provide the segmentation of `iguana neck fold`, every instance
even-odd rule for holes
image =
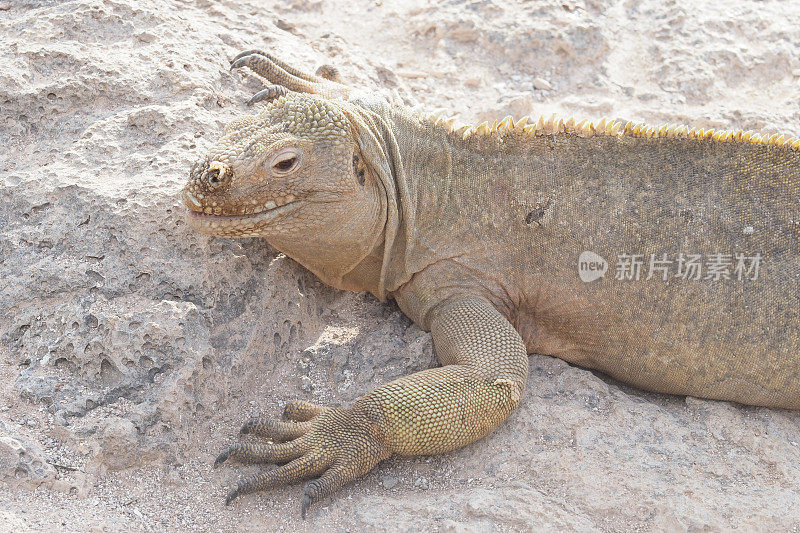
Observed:
[[[404,167],[399,145],[394,133],[395,125],[386,122],[393,120],[388,115],[371,108],[373,105],[346,105],[343,109],[350,119],[361,154],[376,179],[381,190],[383,209],[382,217],[385,222],[382,232],[378,233],[372,252],[365,256],[344,275],[342,281],[345,286],[358,285],[372,293],[381,300],[385,300],[390,292],[409,279],[411,275],[406,267],[406,258],[413,242],[415,213],[415,202]],[[369,272],[365,286],[364,272]]]

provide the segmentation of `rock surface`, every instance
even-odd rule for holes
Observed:
[[[323,63],[337,64],[348,83],[396,93],[410,104],[446,108],[470,122],[526,113],[623,117],[627,119],[800,133],[800,12],[781,0],[729,0],[692,6],[673,0],[494,1],[410,3],[278,0],[267,9],[254,0],[210,2],[109,0],[17,1],[0,5],[0,392],[0,530],[71,531],[441,530],[445,531],[542,530],[800,530],[800,414],[640,392],[555,359],[532,356],[530,381],[521,408],[491,436],[462,450],[434,458],[393,459],[313,509],[307,522],[299,520],[299,485],[245,497],[227,509],[222,502],[230,484],[256,467],[210,469],[214,456],[233,440],[248,415],[279,412],[283,402],[296,398],[347,404],[377,385],[436,363],[429,339],[392,304],[331,289],[260,240],[213,240],[187,230],[177,196],[191,161],[216,139],[224,123],[250,110],[243,103],[261,86],[254,76],[228,70],[228,60],[242,49],[267,48],[308,71]]]

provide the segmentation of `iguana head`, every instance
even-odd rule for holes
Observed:
[[[264,237],[274,246],[313,271],[328,283],[339,285],[338,280],[373,251],[382,233],[385,220],[385,194],[359,151],[357,126],[350,117],[344,102],[336,102],[305,94],[290,94],[271,103],[259,114],[235,120],[226,126],[222,137],[210,151],[192,166],[189,181],[182,192],[190,226],[201,232],[221,237]]]

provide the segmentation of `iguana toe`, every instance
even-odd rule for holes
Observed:
[[[238,496],[267,489],[275,486],[294,483],[320,474],[329,466],[333,459],[322,451],[316,450],[274,469],[251,476],[240,481],[237,485],[226,497],[226,506]]]
[[[230,458],[242,463],[284,463],[297,458],[304,454],[308,448],[307,442],[299,439],[291,442],[274,444],[275,443],[237,443],[230,446],[218,456],[214,463],[214,467],[216,467]]]
[[[310,429],[310,425],[306,422],[284,421],[278,421],[263,417],[255,417],[247,421],[240,430],[240,434],[252,434],[267,438],[275,442],[281,442],[295,439],[302,436]]]
[[[296,400],[287,403],[284,407],[282,418],[285,420],[289,420],[297,422],[304,422],[312,419],[329,408],[327,408],[304,400]]]
[[[258,102],[265,101],[270,102],[280,97],[288,94],[289,90],[285,87],[278,85],[271,85],[254,94],[247,102],[246,105],[251,106]]]
[[[317,68],[315,75],[326,79],[332,81],[341,83],[342,81],[339,71],[336,67],[331,65],[325,64]]]
[[[234,57],[230,62],[233,63],[237,60],[243,57],[254,54],[269,55],[268,53],[262,50],[258,49],[252,49],[246,50],[241,52]]]

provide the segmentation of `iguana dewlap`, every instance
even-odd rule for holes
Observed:
[[[272,438],[272,444],[235,444],[219,457],[284,465],[241,482],[229,497],[316,475],[305,491],[302,509],[364,473],[392,454],[435,454],[458,448],[486,435],[517,407],[526,381],[529,353],[555,356],[649,390],[800,410],[800,141],[774,135],[627,124],[525,119],[469,128],[437,117],[420,116],[401,106],[356,98],[329,67],[315,76],[303,73],[260,51],[237,55],[233,67],[247,66],[273,84],[252,99],[269,101],[261,113],[231,122],[216,146],[194,166],[183,194],[190,223],[196,230],[223,237],[262,237],[333,286],[393,299],[423,329],[430,330],[441,365],[378,387],[348,408],[325,408],[301,401],[288,404],[283,422],[255,418],[243,430]]]

